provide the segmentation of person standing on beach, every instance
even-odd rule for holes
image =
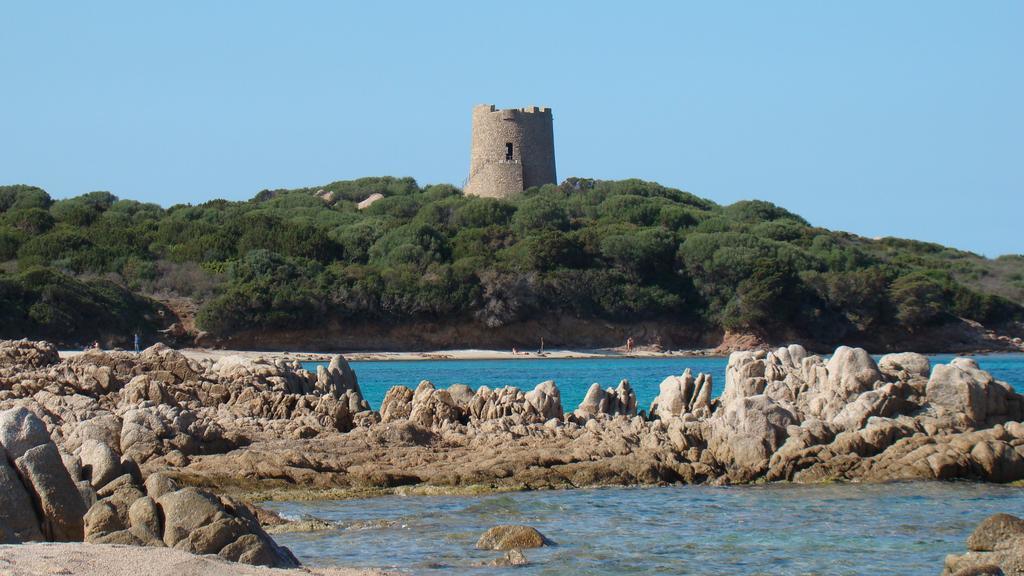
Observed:
[[[140,344],[141,342],[139,334],[136,332],[134,335],[134,345],[135,353],[138,354],[140,353]]]
[[[634,340],[632,337],[628,337],[626,343],[626,352],[627,354],[631,354],[633,352],[634,348]]]

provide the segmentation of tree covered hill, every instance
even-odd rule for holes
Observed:
[[[764,201],[744,201],[726,206],[650,182],[576,179],[532,189],[512,201],[467,197],[451,185],[420,186],[410,178],[368,178],[297,190],[267,190],[248,201],[219,201],[165,208],[96,192],[58,201],[39,188],[24,185],[0,186],[0,337],[44,337],[70,345],[98,339],[123,344],[137,330],[151,337],[178,318],[166,302],[185,299],[198,306],[197,327],[219,338],[255,331],[301,331],[312,326],[399,325],[410,323],[457,323],[496,333],[522,323],[557,317],[625,324],[648,322],[684,327],[705,335],[730,331],[827,343],[870,339],[871,334],[912,335],[967,318],[992,327],[1024,319],[1024,256],[1007,256],[995,260],[934,244],[891,238],[875,240],[815,227],[796,214]],[[376,192],[385,196],[361,211],[356,204]],[[568,333],[562,341],[582,345]]]

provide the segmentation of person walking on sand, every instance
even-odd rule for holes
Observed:
[[[544,353],[544,341],[543,337],[540,337],[540,345],[538,353],[539,355],[543,355]]]
[[[134,333],[134,349],[136,354],[140,354],[140,344],[141,342],[140,337],[138,333]]]
[[[628,337],[626,343],[626,353],[628,354],[632,354],[634,349],[634,340],[632,337]]]

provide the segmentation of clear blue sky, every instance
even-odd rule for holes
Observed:
[[[219,197],[244,200],[264,188],[307,186],[370,175],[412,176],[422,183],[461,183],[468,170],[471,107],[479,102],[507,106],[544,105],[554,108],[558,177],[643,178],[682,188],[722,203],[757,197],[785,206],[818,225],[873,236],[893,235],[940,242],[990,255],[1024,252],[1024,2],[672,2],[658,3],[534,2],[518,0],[485,5],[481,2],[5,2],[0,15],[0,182],[38,184],[59,198],[96,190],[167,205]]]

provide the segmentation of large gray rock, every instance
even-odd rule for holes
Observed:
[[[187,551],[196,554],[217,554],[225,547],[243,535],[249,532],[245,522],[237,518],[229,517],[225,516],[191,530],[187,535],[176,543],[175,548]]]
[[[412,410],[412,402],[414,394],[412,390],[404,386],[393,386],[386,394],[381,404],[380,411],[381,421],[386,423],[398,420],[405,420],[410,417]]]
[[[881,372],[892,377],[897,378],[904,376],[928,378],[931,368],[930,362],[926,356],[916,353],[909,352],[907,353],[894,353],[885,355],[880,358],[878,365]]]
[[[161,343],[157,343],[142,351],[138,358],[139,363],[144,370],[156,379],[169,384],[194,379],[198,376],[200,371],[199,366],[191,361],[183,354]]]
[[[4,532],[8,543],[44,540],[37,516],[33,506],[31,498],[14,469],[9,465],[5,451],[0,447],[0,527]]]
[[[90,480],[91,485],[98,490],[102,488],[108,483],[123,474],[120,455],[115,452],[109,445],[97,440],[89,439],[84,441],[79,453],[85,477]]]
[[[317,367],[317,380],[316,387],[323,393],[329,394],[337,399],[347,401],[349,412],[353,414],[370,409],[368,402],[362,396],[356,375],[342,355],[335,355],[325,369],[322,365]]]
[[[670,376],[663,380],[659,386],[659,393],[652,402],[650,409],[650,416],[664,419],[692,414],[700,419],[710,416],[711,398],[713,384],[711,375],[700,373],[695,380],[690,369],[686,369],[681,376]]]
[[[952,414],[963,414],[970,424],[981,424],[989,420],[1021,420],[1021,398],[1007,384],[997,381],[987,372],[981,369],[973,359],[965,358],[957,358],[946,365],[938,364],[934,368],[925,389],[927,402],[932,406]]]
[[[263,538],[253,533],[247,533],[240,536],[234,541],[220,550],[219,556],[227,560],[254,565],[284,567],[299,566],[298,562],[286,548],[275,546],[269,538]]]
[[[120,418],[113,414],[102,414],[81,422],[74,427],[70,435],[66,438],[63,447],[66,451],[77,451],[86,440],[92,439],[113,447],[119,447],[122,422]]]
[[[787,427],[798,425],[798,420],[790,410],[763,394],[736,399],[716,412],[710,421],[708,448],[717,461],[725,465],[734,479],[740,481],[749,481],[767,470],[770,457],[783,443],[787,436]]]
[[[792,344],[786,347],[781,347],[773,351],[773,355],[778,359],[779,363],[789,369],[799,369],[802,365],[804,359],[808,357],[808,353],[804,347],[798,344]]]
[[[515,387],[508,386],[491,390],[488,386],[479,386],[466,409],[470,418],[480,421],[511,417],[519,424],[543,423],[551,419],[552,410],[544,408],[545,402],[538,402],[539,398],[535,397],[533,402],[527,400],[527,394]],[[543,388],[547,383],[541,383],[537,388]],[[550,399],[554,394],[544,392]],[[535,402],[542,407],[536,407]]]
[[[890,383],[882,386],[875,390],[866,391],[844,406],[840,412],[830,422],[835,430],[857,430],[863,428],[871,417],[889,417],[896,413],[904,404],[903,399],[896,394],[894,385]]]
[[[218,499],[210,493],[191,488],[186,488],[162,495],[156,500],[163,513],[164,521],[164,529],[163,538],[166,545],[170,547],[176,546],[179,542],[188,538],[190,533],[201,527],[227,517]]]
[[[526,402],[530,404],[543,419],[548,420],[553,418],[558,419],[562,419],[563,415],[563,410],[561,402],[560,392],[554,381],[550,380],[537,384],[533,390],[526,393],[525,398]]]
[[[454,384],[448,387],[449,393],[462,410],[465,412],[473,398],[474,392],[468,385],[462,384]],[[559,403],[559,410],[561,407]]]
[[[725,387],[719,401],[724,406],[738,399],[763,393],[767,384],[766,371],[766,353],[762,351],[738,351],[730,354],[726,369],[726,378]]]
[[[165,383],[146,374],[141,374],[136,376],[125,385],[120,392],[122,399],[128,403],[135,404],[140,402],[147,401],[157,404],[163,404],[176,405],[177,403],[173,395]]]
[[[60,450],[61,457],[65,467],[72,479],[77,483],[83,480],[83,475],[81,459],[76,455]]]
[[[10,458],[16,459],[22,456],[31,448],[48,443],[51,439],[45,424],[34,414],[25,407],[18,407],[0,412],[0,443],[6,450]]]
[[[277,546],[262,529],[256,519],[243,505],[229,498],[220,499],[209,493],[191,487],[162,495],[156,502],[163,514],[163,536],[165,545],[200,554],[219,554],[223,557],[236,561],[278,567],[290,567],[299,564],[287,549]]]
[[[92,505],[84,516],[84,539],[88,542],[94,542],[105,535],[127,529],[124,522],[116,507],[108,501],[102,500]]]
[[[82,541],[84,536],[84,528],[83,517],[86,512],[85,504],[77,487],[64,466],[57,447],[51,442],[29,449],[16,462],[17,468],[26,486],[30,486],[37,507],[42,513],[42,533],[49,541]]]
[[[357,376],[343,356],[339,354],[332,357],[327,370],[330,375],[334,378],[334,382],[338,389],[346,391],[350,390],[359,391]]]
[[[301,565],[288,548],[277,545],[269,535],[264,531],[258,518],[255,510],[251,505],[230,497],[223,496],[221,502],[227,512],[232,516],[244,522],[247,527],[248,531],[218,553],[223,557],[244,563],[282,568],[296,567]],[[238,558],[233,557],[237,552]]]
[[[797,395],[795,403],[804,416],[816,418],[829,423],[862,394],[882,385],[883,376],[876,363],[864,349],[842,346],[837,348],[832,357],[824,365],[818,357],[809,357],[804,359],[799,376],[795,373],[789,374],[785,381],[793,383],[790,387]]]
[[[464,417],[462,409],[447,390],[437,390],[431,382],[425,380],[420,382],[414,394],[412,402],[412,409],[409,417],[410,421],[425,428],[438,428],[447,423],[459,423]]]
[[[605,392],[598,383],[593,383],[588,390],[580,404],[574,412],[577,417],[584,418],[592,418],[601,413],[607,413],[607,398]]]
[[[155,501],[165,494],[179,490],[177,483],[163,472],[156,472],[148,476],[144,483],[146,494]]]
[[[622,380],[617,388],[602,389],[598,383],[592,384],[581,403],[574,412],[575,416],[582,419],[594,418],[600,415],[615,416],[627,416],[631,417],[637,415],[637,406],[636,395],[627,379]]]
[[[865,349],[840,346],[835,351],[826,365],[829,377],[829,384],[835,390],[845,393],[847,399],[873,388],[874,383],[882,380],[882,374],[874,360]]]
[[[962,413],[973,422],[983,422],[987,414],[987,387],[991,382],[991,377],[972,367],[951,363],[947,365],[940,364],[935,366],[926,388],[926,397],[930,405],[943,408],[954,414]]]
[[[133,532],[144,541],[151,541],[162,540],[163,527],[160,512],[153,498],[147,496],[138,499],[130,505],[128,512],[129,523]]]
[[[980,471],[984,479],[993,482],[1011,482],[1024,478],[1024,460],[1014,448],[1004,442],[992,439],[978,441],[970,450],[970,457]]]

